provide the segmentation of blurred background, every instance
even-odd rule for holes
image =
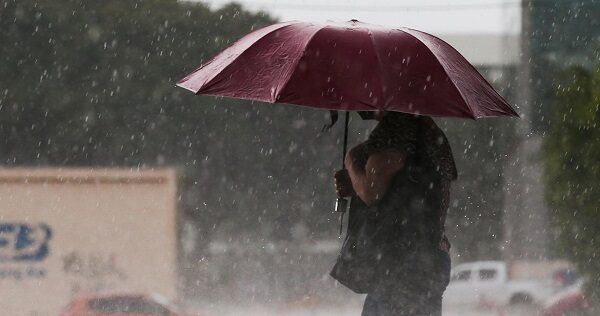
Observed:
[[[600,219],[600,0],[362,1],[257,0],[221,1],[134,0],[130,1],[46,0],[0,0],[0,287],[3,293],[0,304],[18,315],[56,315],[75,299],[109,293],[159,294],[182,308],[206,315],[359,315],[363,297],[348,291],[328,276],[342,242],[331,175],[341,167],[342,123],[325,133],[320,130],[330,119],[325,111],[199,96],[175,87],[177,81],[245,34],[281,20],[342,21],[356,19],[389,27],[410,27],[429,32],[447,41],[466,57],[519,112],[521,119],[436,119],[450,140],[459,170],[459,179],[454,183],[447,227],[454,267],[462,263],[493,261],[494,274],[508,271],[505,279],[494,279],[495,292],[515,294],[498,303],[483,295],[484,268],[462,266],[482,280],[462,280],[459,297],[476,296],[471,311],[482,315],[563,314],[560,294],[582,301],[571,308],[588,314],[600,295]],[[539,284],[530,292],[511,290],[518,278],[551,282],[556,291],[542,295]],[[352,115],[350,144],[364,140],[373,124]],[[467,315],[463,307],[445,307],[446,314]],[[575,273],[582,276],[577,283],[564,281]]]

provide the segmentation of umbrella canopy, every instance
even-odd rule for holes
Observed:
[[[433,116],[475,118],[495,116],[519,116],[510,106],[490,85],[460,53],[439,38],[423,32],[406,28],[390,29],[353,20],[349,22],[321,24],[298,22],[279,23],[258,30],[244,37],[180,81],[177,85],[198,94],[221,96],[275,103],[287,103],[331,110],[362,111],[387,110]]]

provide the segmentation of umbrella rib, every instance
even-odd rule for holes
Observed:
[[[406,28],[406,30],[400,30],[417,40],[420,44],[425,46],[428,49],[426,51],[430,52],[437,61],[448,78],[451,78],[449,75],[447,70],[436,54],[429,48],[429,46],[416,36],[414,35],[410,32],[406,31],[407,30],[414,31],[416,31],[408,28]],[[473,109],[469,103],[468,104],[467,100],[462,92],[454,82],[452,79],[449,80],[449,81],[459,94],[461,97],[464,103],[467,107],[469,109],[470,113],[469,113],[472,119],[476,119],[477,118]]]
[[[204,68],[209,65],[215,60],[227,52],[227,49],[221,52],[199,67],[183,79],[179,81],[176,85],[180,87],[191,91],[196,94],[200,94],[202,89],[207,87],[210,83],[213,80],[230,67],[233,62],[238,58],[248,51],[253,45],[250,45],[244,49],[237,54],[236,58],[232,58],[228,61],[226,65],[222,66],[220,71],[214,73],[208,78],[206,78],[202,84],[200,89],[196,91],[185,86],[184,83],[195,74]],[[261,40],[272,33],[277,31],[285,27],[288,27],[294,23],[292,22],[282,22],[271,26],[277,26],[267,32],[255,40],[253,43],[255,43]],[[246,38],[245,36],[235,42],[232,46]],[[260,32],[260,29],[255,31],[256,32]]]
[[[496,96],[502,100],[504,104],[505,110],[509,112],[516,117],[520,117],[518,113],[504,99],[496,90],[492,88],[491,90]],[[451,49],[455,51],[462,56],[454,47],[446,42],[442,39],[434,35],[422,31],[406,28],[415,32],[422,33],[426,35],[430,36],[444,43]],[[466,65],[467,64],[473,71],[482,81],[487,83],[487,80],[483,76],[471,63],[467,61]],[[504,113],[506,112],[496,109],[491,110],[497,113]],[[478,118],[489,117],[489,115],[479,115]],[[471,108],[467,103],[467,105],[471,110]]]
[[[285,89],[287,86],[297,67],[304,55],[300,53],[300,55],[294,62],[293,67],[291,67],[291,70],[287,76],[286,80],[283,83],[276,93],[273,102],[275,103],[279,102],[282,93]],[[316,35],[318,33],[325,28],[318,28],[317,30],[313,32],[313,34],[309,37],[304,46],[305,48],[309,46],[311,42]]]
[[[497,97],[501,99],[506,110],[515,116],[520,117],[518,113],[506,101],[496,90],[492,88],[491,90]],[[474,71],[475,75],[479,77],[482,81],[489,84],[485,78],[471,63],[467,61],[467,65]],[[460,55],[460,53],[452,46],[440,38],[430,34],[416,30],[412,31],[423,33],[435,38],[444,43],[451,49],[455,51]],[[506,112],[496,109],[491,109],[497,113],[504,113]],[[489,117],[489,115],[481,115],[478,117]]]
[[[367,28],[367,34],[372,44],[373,49],[375,57],[377,61],[379,68],[379,73],[382,74],[379,79],[381,80],[381,98],[383,99],[384,103],[382,103],[384,107],[386,106],[385,101],[386,100],[385,96],[384,87],[387,87],[387,83],[385,79],[384,73],[383,64],[379,55],[378,52],[373,34],[371,30]],[[378,108],[376,103],[374,107]],[[380,102],[382,101],[377,100]]]

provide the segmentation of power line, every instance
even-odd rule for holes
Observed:
[[[480,3],[469,3],[449,5],[414,5],[410,6],[404,5],[385,5],[369,6],[359,5],[313,4],[287,3],[276,3],[256,1],[242,1],[241,4],[248,7],[259,8],[281,9],[303,11],[325,10],[346,11],[380,12],[387,11],[448,11],[457,10],[480,9],[496,9],[508,7],[521,7],[522,1],[508,1],[484,4]],[[201,1],[208,4],[224,5],[232,2],[230,1],[211,1]]]
[[[515,8],[524,6],[539,5],[544,6],[555,5],[561,3],[566,4],[579,2],[572,0],[528,0],[504,1],[492,3],[470,3],[443,5],[379,5],[375,6],[355,5],[323,4],[291,3],[279,3],[260,1],[243,1],[239,0],[236,2],[248,7],[258,9],[279,9],[301,11],[330,10],[339,11],[383,12],[392,11],[450,11],[471,10],[494,9],[503,9],[513,7]],[[237,1],[226,0],[199,0],[205,4],[226,5]],[[591,5],[599,5],[600,1],[592,0],[588,2],[581,1],[580,4]]]

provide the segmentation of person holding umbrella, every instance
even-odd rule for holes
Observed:
[[[388,28],[352,20],[344,23],[312,23],[297,21],[277,23],[250,33],[179,81],[176,85],[197,94],[227,97],[273,103],[291,104],[332,111],[346,111],[343,156],[345,152],[350,111],[357,111],[380,121],[367,140],[353,148],[343,162],[347,170],[335,173],[337,194],[342,197],[351,197],[348,234],[338,260],[331,273],[334,278],[357,293],[368,293],[362,315],[439,315],[442,294],[448,281],[449,259],[448,254],[449,244],[443,233],[450,182],[457,177],[452,155],[445,136],[430,117],[476,118],[518,115],[464,57],[443,40],[424,32],[408,28]],[[345,211],[346,199],[338,198],[337,211]]]
[[[430,117],[402,113],[381,111],[375,113],[374,118],[379,122],[366,141],[352,148],[346,157],[345,168],[334,174],[336,191],[339,197],[354,197],[350,212],[371,212],[361,217],[372,226],[369,235],[371,262],[364,262],[372,270],[369,274],[370,283],[362,314],[363,316],[382,315],[414,315],[425,316],[441,314],[442,294],[449,281],[450,263],[448,252],[450,245],[444,234],[444,224],[448,207],[450,184],[457,176],[451,149],[445,136]],[[369,215],[377,218],[368,221]]]

